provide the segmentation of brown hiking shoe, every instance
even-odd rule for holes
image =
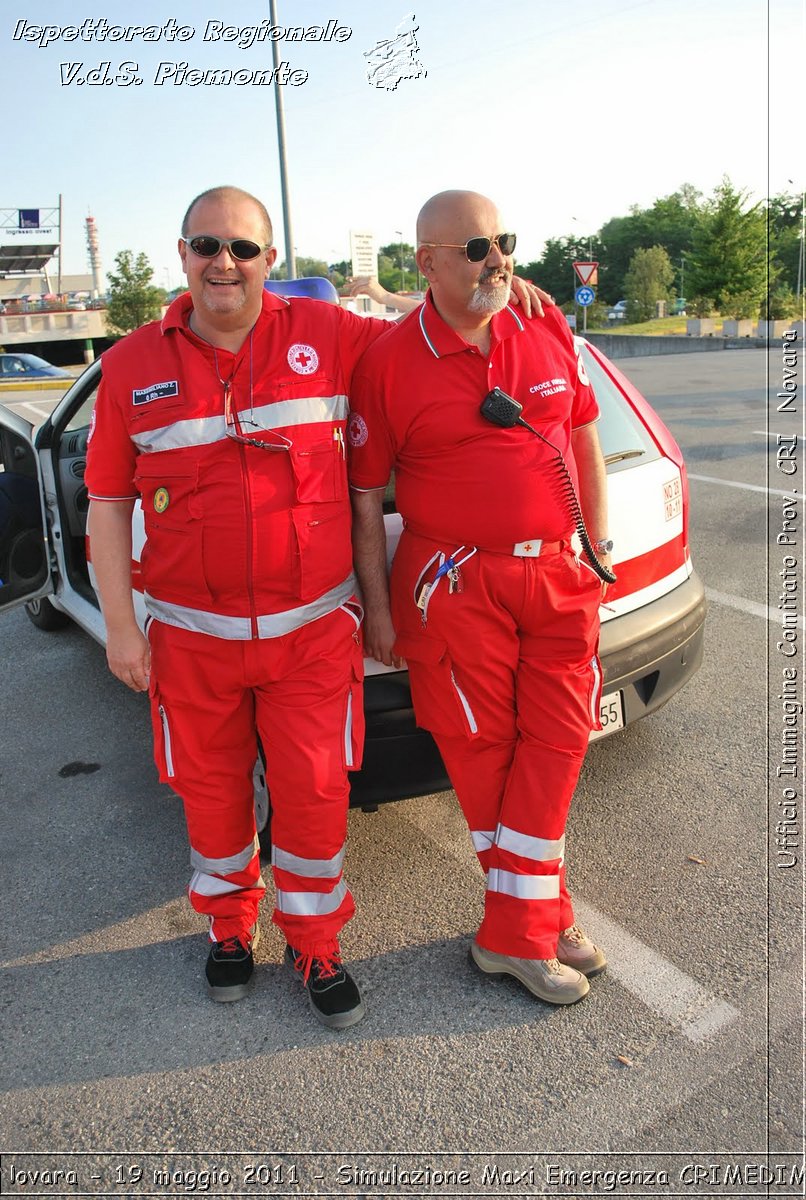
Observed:
[[[607,964],[605,955],[578,925],[573,925],[560,933],[557,954],[560,962],[577,970],[589,978],[604,970]]]
[[[550,1004],[561,1005],[572,1004],[583,998],[589,990],[588,980],[580,972],[559,962],[557,958],[545,959],[531,959],[508,956],[489,951],[481,947],[474,940],[469,950],[474,963],[483,973],[496,977],[511,975],[520,981],[532,994]]]

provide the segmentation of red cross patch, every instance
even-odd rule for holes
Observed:
[[[311,345],[296,343],[288,349],[287,360],[292,370],[302,375],[310,375],[318,369],[319,363],[318,353]]]

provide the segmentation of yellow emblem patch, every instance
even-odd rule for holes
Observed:
[[[153,506],[156,512],[160,514],[166,510],[170,502],[169,494],[166,488],[160,487],[155,492],[153,500]]]

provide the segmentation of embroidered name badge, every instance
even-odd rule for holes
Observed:
[[[310,345],[297,343],[291,346],[287,355],[287,360],[290,367],[297,373],[304,375],[312,374],[317,370],[319,363],[318,355],[315,349]]]
[[[146,404],[158,399],[162,399],[179,395],[178,381],[166,381],[165,382],[155,383],[145,388],[132,390],[132,402],[134,406]]]

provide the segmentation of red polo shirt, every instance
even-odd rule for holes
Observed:
[[[575,524],[562,500],[554,451],[524,427],[505,429],[489,424],[478,410],[491,388],[498,386],[523,406],[523,417],[561,451],[577,487],[576,469],[571,448],[571,432],[598,418],[598,407],[562,311],[549,306],[544,317],[525,322],[510,306],[492,317],[489,358],[442,321],[429,291],[425,303],[365,353],[354,376],[348,430],[350,484],[359,491],[384,487],[395,468],[397,508],[410,529],[441,541],[503,550],[531,538],[555,539],[570,534]]]

